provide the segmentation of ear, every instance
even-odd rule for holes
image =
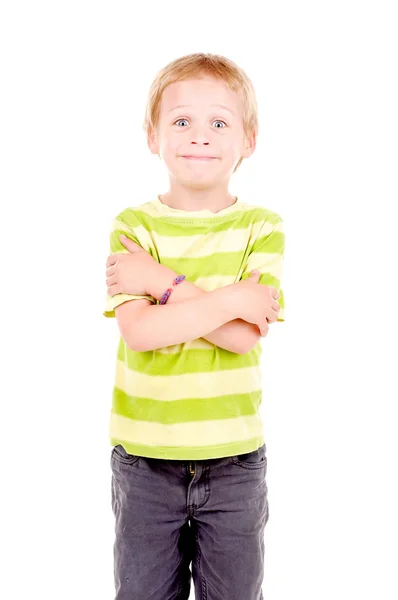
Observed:
[[[159,146],[157,138],[156,131],[151,128],[149,128],[147,134],[147,143],[150,150],[152,154],[158,154],[159,152]]]
[[[242,153],[242,158],[247,158],[251,156],[254,152],[256,147],[257,137],[256,133],[254,132],[248,136],[245,136],[245,140],[244,149]]]

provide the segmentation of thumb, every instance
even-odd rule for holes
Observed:
[[[131,252],[137,251],[140,247],[133,241],[128,238],[124,235],[120,235],[120,240],[123,245]]]
[[[254,270],[250,273],[250,277],[255,276],[253,277],[258,277],[260,276],[260,272],[258,270]]]

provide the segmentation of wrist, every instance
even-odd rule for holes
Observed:
[[[174,280],[179,274],[173,270],[164,265],[157,263],[154,269],[151,273],[151,276],[148,288],[148,294],[152,296],[156,299],[160,301],[164,293],[167,289],[171,287]]]
[[[214,290],[219,300],[222,304],[230,317],[229,320],[234,320],[240,318],[240,314],[241,312],[239,303],[241,298],[240,289],[234,284],[230,284],[223,287]]]

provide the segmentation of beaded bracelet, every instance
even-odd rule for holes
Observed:
[[[179,275],[174,281],[171,288],[168,288],[163,295],[160,301],[160,304],[166,304],[167,301],[171,293],[173,287],[178,284],[183,280],[185,279],[185,275]]]

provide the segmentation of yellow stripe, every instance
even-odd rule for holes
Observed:
[[[176,354],[183,350],[194,350],[198,349],[203,350],[214,350],[214,344],[201,337],[193,340],[189,340],[183,343],[179,344],[172,345],[162,348],[156,350],[157,353],[168,354]]]
[[[117,360],[114,385],[128,395],[148,398],[148,393],[150,389],[150,398],[159,401],[168,401],[193,398],[207,398],[219,396],[250,393],[261,389],[261,370],[258,365],[250,367],[230,370],[198,373],[190,373],[174,375],[170,374],[154,376],[130,370],[123,361]]]
[[[143,421],[135,421],[118,415],[111,410],[110,425],[110,437],[148,446],[180,446],[191,447],[198,446],[202,447],[233,443],[263,436],[263,425],[260,413],[253,416],[242,416],[234,419],[207,421],[199,421],[171,424],[165,424]]]
[[[194,258],[200,258],[213,255],[218,252],[235,252],[239,249],[243,249],[252,244],[257,238],[261,229],[261,238],[267,235],[274,231],[283,231],[283,221],[275,224],[267,222],[259,222],[252,224],[250,237],[248,240],[248,234],[247,227],[241,228],[230,228],[219,233],[213,233],[194,235],[180,235],[176,237],[160,235],[155,231],[150,232],[142,225],[138,225],[134,226],[134,235],[140,240],[140,244],[147,252],[151,247],[161,248],[162,256],[170,259],[183,257]],[[126,231],[126,225],[116,218],[112,220],[111,231],[119,230]],[[126,248],[125,253],[129,252]]]

